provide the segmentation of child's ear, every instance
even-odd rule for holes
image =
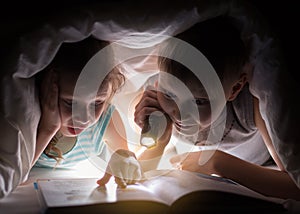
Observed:
[[[228,101],[231,101],[235,99],[239,93],[243,88],[247,81],[247,77],[246,73],[242,73],[240,76],[239,80],[233,85],[231,89],[231,93],[228,99]]]

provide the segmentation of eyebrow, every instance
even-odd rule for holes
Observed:
[[[207,98],[208,96],[207,91],[202,87],[200,88],[198,88],[195,92],[196,95],[201,95],[196,97],[195,95],[195,98],[205,98],[203,97]]]
[[[200,87],[193,88],[197,90],[193,90],[193,95],[195,99],[200,99],[207,98],[208,100],[208,96],[207,92],[203,86],[198,86]],[[165,86],[160,85],[160,87],[162,90],[162,92],[166,91],[169,92],[174,93],[174,95],[178,94],[173,92],[175,91],[176,93],[176,86],[175,88],[173,84],[171,90],[170,89],[165,87]],[[190,90],[188,91],[192,91],[189,87],[189,85],[185,83],[184,82],[185,86]]]
[[[109,97],[108,93],[98,93],[98,95],[97,93],[93,99],[94,100],[105,100]],[[59,97],[59,98],[64,99],[70,100],[74,100],[74,96],[73,94],[71,95],[67,94],[69,95],[60,94]]]

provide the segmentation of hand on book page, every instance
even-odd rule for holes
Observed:
[[[74,179],[55,179],[41,180],[37,181],[38,185],[38,190],[44,202],[46,213],[56,213],[60,212],[67,213],[80,213],[84,212],[93,213],[131,213],[166,213],[170,214],[177,213],[215,213],[220,211],[225,212],[230,211],[242,213],[261,211],[269,211],[273,213],[279,213],[285,211],[282,206],[283,200],[263,196],[238,184],[200,174],[179,170],[155,170],[147,173],[148,179],[135,184],[129,185],[125,188],[119,188],[112,180],[104,187],[99,187],[96,182],[98,178]]]
[[[101,186],[105,185],[110,179],[113,175],[115,178],[115,182],[121,187],[125,188],[127,184],[131,184],[135,183],[142,178],[142,173],[140,165],[136,158],[135,154],[132,152],[127,150],[121,149],[119,149],[113,153],[109,161],[107,166],[106,171],[103,177],[96,182]]]

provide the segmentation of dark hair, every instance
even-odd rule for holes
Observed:
[[[82,41],[70,43],[63,43],[52,61],[45,69],[45,71],[51,70],[58,72],[58,77],[61,72],[75,72],[79,75],[82,70],[88,61],[99,51],[110,44],[106,41],[101,41],[94,38],[90,36]],[[110,95],[106,102],[110,102],[112,97],[117,91],[125,82],[125,76],[116,65],[105,77],[100,86],[100,89],[109,89]],[[44,152],[47,156],[54,159],[59,162],[62,158],[62,154],[60,150],[55,147],[58,140],[55,135],[48,145]],[[37,78],[37,84],[39,85],[43,77],[46,72],[42,71]],[[109,60],[113,63],[114,57],[113,55],[108,55]],[[101,68],[99,68],[99,72],[101,72]],[[54,151],[56,155],[52,155]]]
[[[238,78],[247,59],[247,53],[245,45],[241,38],[239,30],[236,27],[232,19],[226,16],[220,16],[197,23],[185,31],[177,35],[176,38],[183,40],[196,48],[206,57],[217,73],[222,83],[227,78],[232,78],[234,74]],[[178,62],[168,58],[163,57],[159,57],[158,62],[160,67],[163,71],[175,73],[180,78],[186,78],[187,74],[192,72],[184,72],[189,70],[183,65]],[[180,45],[175,47],[169,47],[171,51],[179,51]],[[166,47],[163,51],[169,51]]]

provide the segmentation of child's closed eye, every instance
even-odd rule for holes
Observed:
[[[209,99],[205,98],[196,98],[195,100],[194,98],[194,103],[195,101],[196,105],[201,106],[210,104],[210,103]]]
[[[63,104],[67,107],[73,107],[71,106],[75,104],[75,102],[73,100],[69,99],[62,99]]]
[[[162,93],[163,93],[165,98],[174,100],[175,99],[178,97],[173,93],[169,91],[165,90],[163,90]]]
[[[95,101],[92,105],[96,107],[99,107],[103,105],[104,103],[104,101],[102,100],[100,101]]]

